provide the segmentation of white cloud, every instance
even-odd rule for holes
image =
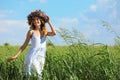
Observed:
[[[54,21],[57,21],[55,25],[58,27],[70,28],[71,27],[77,27],[79,23],[79,20],[76,18],[58,18]]]
[[[3,27],[0,29],[0,33],[5,32],[10,32],[12,31],[7,29]]]
[[[28,1],[33,2],[35,0],[30,0]]]
[[[14,30],[14,28],[26,28],[28,26],[26,20],[0,20],[0,25],[1,25],[0,29],[0,33],[5,32],[12,32],[10,31]]]
[[[120,2],[119,0],[99,0],[95,3],[90,5],[91,5],[89,9],[90,9],[90,11],[96,11],[97,10],[97,11],[107,12],[107,11],[112,11],[113,9],[116,9],[119,4],[118,4]],[[89,11],[89,10],[88,11]]]
[[[111,24],[117,20],[120,20],[120,16],[119,18],[120,14],[119,13],[120,9],[119,11],[120,4],[119,6],[120,2],[120,0],[98,0],[96,3],[92,4],[91,5],[85,13],[89,15],[88,16],[92,17],[91,16],[91,15],[88,14],[93,14],[94,11],[94,15],[92,15],[93,18],[96,18],[97,15],[98,19],[104,19],[110,22],[111,22]],[[91,20],[90,18],[89,20]]]
[[[107,19],[110,23],[111,21],[111,24],[117,21],[118,19],[120,22],[120,13],[119,15],[120,8],[119,10],[120,4],[120,0],[106,0],[105,4],[101,3],[100,2],[98,6],[100,11],[103,12],[105,12],[103,13],[108,15],[104,17]]]
[[[116,19],[117,17],[117,12],[115,8],[111,13],[110,15],[109,13],[109,17],[112,19]]]
[[[77,25],[79,22],[80,21],[76,18],[62,18],[61,21],[62,22],[64,23]]]
[[[59,20],[63,23],[72,24],[78,24],[78,22],[79,22],[77,18],[62,18]]]
[[[4,27],[19,26],[22,26],[20,27],[24,26],[23,27],[26,26],[27,22],[26,20],[0,20],[0,25]]]
[[[39,1],[41,3],[46,3],[48,1],[46,0],[29,0],[30,2],[34,2]]]
[[[98,0],[99,3],[105,3],[110,0]]]
[[[83,32],[84,35],[89,38],[93,37],[93,34],[95,37],[95,35],[99,36],[101,33],[101,31],[97,29],[95,29],[91,27],[91,29],[88,29],[84,31]]]
[[[91,5],[90,8],[92,11],[96,11],[97,10],[97,6],[95,5]]]
[[[14,12],[13,10],[0,10],[0,18],[4,18],[10,15],[11,14],[15,13]]]
[[[0,20],[0,35],[2,38],[0,44],[2,44],[6,42],[9,42],[11,44],[12,42],[12,46],[14,44],[19,44],[17,43],[21,44],[24,40],[26,35],[26,33],[29,29],[29,28],[26,21],[24,20]]]
[[[93,24],[98,22],[98,19],[94,18],[90,18],[86,15],[83,13],[81,13],[80,16],[80,22],[84,22],[84,24],[88,23],[86,24],[91,23]]]
[[[112,11],[113,9],[117,9],[117,7],[119,4],[118,5],[119,1],[120,0],[104,0],[101,2],[98,1],[97,4],[100,9],[103,10],[103,9],[108,11]]]
[[[102,27],[102,22],[101,24],[99,20],[107,20],[115,31],[116,32],[118,33],[116,34],[120,34],[119,31],[120,27],[119,22],[120,24],[120,13],[119,15],[120,8],[119,10],[120,4],[120,0],[98,0],[96,3],[92,4],[91,5],[85,12],[80,14],[80,18],[83,23],[81,23],[81,26],[85,28],[82,29],[83,34],[89,38],[93,39],[98,42],[99,41],[101,41],[102,42],[103,40],[103,44],[108,38],[110,41],[104,43],[111,43],[115,42],[111,40],[114,39],[115,35],[111,33],[107,32],[108,31],[103,28]]]
[[[40,0],[41,3],[46,3],[48,1],[46,0]]]

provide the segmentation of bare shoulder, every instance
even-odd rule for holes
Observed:
[[[33,30],[29,30],[27,33],[27,36],[31,37],[33,33]]]

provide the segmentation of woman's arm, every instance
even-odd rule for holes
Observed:
[[[26,39],[24,43],[17,52],[16,54],[11,57],[10,56],[7,60],[7,62],[9,62],[17,58],[24,50],[28,44],[32,35],[32,31],[28,31]]]
[[[50,21],[49,16],[48,18],[48,22],[47,22],[49,25],[51,29],[51,32],[48,31],[47,36],[52,36],[56,35],[56,31],[53,27]]]

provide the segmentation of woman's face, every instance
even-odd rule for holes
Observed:
[[[33,23],[36,28],[40,28],[41,22],[39,18],[37,17],[36,16],[33,20]]]

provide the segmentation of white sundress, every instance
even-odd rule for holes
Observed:
[[[45,36],[40,39],[37,35],[33,33],[31,39],[31,47],[26,56],[25,60],[24,73],[28,75],[33,75],[37,73],[39,76],[42,76],[41,72],[42,72],[44,65],[46,53],[46,36]]]

